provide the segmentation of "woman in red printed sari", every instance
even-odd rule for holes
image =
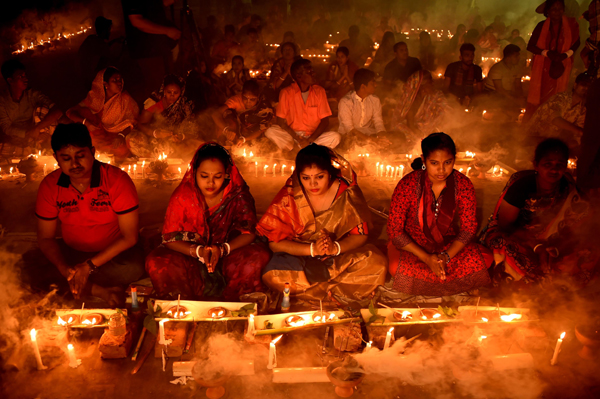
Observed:
[[[577,285],[584,285],[591,279],[594,267],[599,257],[593,226],[588,221],[595,219],[590,216],[590,204],[582,198],[571,176],[566,173],[569,156],[569,147],[559,139],[546,139],[536,147],[534,163],[535,170],[520,171],[511,176],[481,237],[481,242],[493,251],[496,264],[493,275],[495,285],[515,282],[516,288],[524,288],[526,284],[542,282],[552,275],[573,279]]]
[[[88,127],[94,147],[98,151],[114,154],[117,159],[125,159],[130,153],[125,138],[135,124],[139,111],[138,105],[129,94],[123,90],[123,80],[119,71],[112,66],[98,72],[92,84],[92,88],[86,97],[81,103],[67,111],[67,116],[75,122],[82,123]]]
[[[329,293],[340,302],[367,300],[376,288],[384,283],[386,272],[384,255],[372,244],[367,244],[370,213],[362,192],[357,184],[357,179],[348,162],[326,147],[312,144],[299,151],[296,160],[296,170],[275,198],[257,226],[258,232],[269,240],[274,255],[264,270],[263,281],[269,288],[281,292],[284,288],[285,283],[290,283],[291,294],[304,300],[313,301],[325,299]]]
[[[531,117],[537,108],[555,94],[566,91],[569,81],[575,53],[580,45],[579,28],[577,21],[573,18],[566,17],[564,0],[548,0],[541,11],[541,6],[535,11],[542,12],[547,19],[539,23],[534,30],[527,46],[527,50],[533,54],[531,77],[527,102],[527,120]]]
[[[162,236],[164,244],[153,251],[146,260],[146,266],[158,298],[176,298],[178,294],[187,299],[223,298],[230,301],[237,301],[241,295],[263,290],[261,271],[270,258],[270,253],[264,245],[255,243],[256,214],[254,201],[245,182],[225,149],[216,143],[206,143],[198,149],[184,178],[171,197],[167,210]]]
[[[413,163],[413,167],[421,167],[403,178],[398,184],[393,194],[387,231],[390,241],[388,246],[389,269],[393,279],[393,289],[406,294],[430,296],[447,296],[462,293],[488,284],[490,279],[487,269],[491,266],[492,258],[488,251],[481,245],[471,242],[477,231],[475,190],[469,178],[454,169],[456,149],[453,140],[445,133],[432,133],[421,142],[422,156]]]

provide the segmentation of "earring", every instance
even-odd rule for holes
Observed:
[[[426,170],[426,167],[424,163],[422,166],[422,170]]]
[[[228,174],[226,174],[225,177],[225,179],[229,180],[230,179],[230,175]]]

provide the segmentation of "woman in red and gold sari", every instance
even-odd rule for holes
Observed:
[[[569,147],[561,140],[552,138],[545,140],[536,147],[534,162],[535,170],[520,171],[511,176],[481,237],[481,242],[493,251],[496,264],[493,275],[495,286],[503,283],[516,282],[516,288],[522,288],[531,283],[542,282],[552,275],[574,280],[577,285],[585,285],[590,279],[599,256],[592,224],[587,222],[594,219],[590,217],[590,204],[582,198],[571,176],[566,173],[569,156]]]
[[[555,94],[566,91],[568,86],[575,53],[580,45],[579,28],[577,21],[573,18],[565,17],[565,5],[564,0],[549,0],[539,6],[537,12],[542,12],[547,19],[539,23],[534,30],[527,46],[527,50],[533,54],[531,77],[527,102],[527,120],[531,117],[537,108]]]
[[[286,282],[291,285],[291,294],[305,300],[322,300],[330,293],[340,302],[365,300],[380,285],[384,283],[386,272],[384,255],[373,245],[367,244],[370,213],[362,192],[356,182],[357,177],[348,162],[326,147],[312,144],[299,151],[296,160],[296,170],[273,201],[257,227],[258,232],[269,240],[274,255],[264,271],[263,281],[269,288],[281,292]]]
[[[255,237],[256,216],[254,200],[244,180],[225,149],[216,143],[206,143],[198,149],[184,178],[171,197],[167,210],[162,236],[164,244],[153,251],[146,260],[146,269],[150,275],[156,294],[162,298],[176,298],[178,294],[187,299],[223,298],[232,301],[237,301],[241,295],[264,290],[261,281],[261,269],[269,261],[270,253],[264,244],[254,243]]]
[[[115,67],[109,67],[98,72],[93,82],[92,87],[85,99],[79,104],[67,111],[67,116],[75,122],[82,123],[88,127],[94,147],[98,151],[113,153],[117,159],[127,158],[130,154],[125,138],[134,126],[139,112],[139,107],[133,98],[123,89],[124,83],[120,72]]]
[[[456,149],[453,140],[445,133],[432,133],[421,142],[422,158],[416,160],[412,166],[421,168],[405,176],[398,184],[393,194],[387,231],[390,241],[388,246],[389,269],[393,279],[393,289],[409,295],[446,296],[462,293],[488,284],[490,280],[488,269],[492,262],[491,254],[481,245],[471,242],[477,231],[475,190],[469,178],[454,169]]]

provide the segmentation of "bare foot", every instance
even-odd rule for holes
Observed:
[[[119,306],[122,302],[123,290],[118,287],[104,287],[94,284],[92,287],[92,295],[100,298],[107,302],[109,306],[115,308]]]

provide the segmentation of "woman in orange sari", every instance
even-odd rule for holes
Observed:
[[[539,23],[534,30],[527,47],[528,51],[534,54],[529,91],[527,102],[527,114],[531,117],[539,105],[544,103],[555,94],[566,91],[568,85],[575,53],[580,45],[579,28],[577,21],[573,18],[566,17],[564,0],[547,0],[543,9],[543,13],[548,19]]]
[[[118,159],[123,159],[130,155],[125,138],[134,125],[140,109],[134,100],[123,88],[124,83],[120,73],[115,67],[110,67],[98,72],[92,84],[92,88],[85,99],[79,104],[67,111],[67,116],[75,122],[82,123],[87,127],[92,137],[93,144],[97,151],[112,153]]]
[[[257,226],[257,231],[268,239],[274,255],[265,268],[262,280],[271,289],[282,292],[286,283],[290,283],[291,293],[305,300],[322,300],[330,293],[340,302],[368,300],[369,295],[385,280],[387,259],[373,244],[367,244],[370,213],[362,192],[356,182],[356,176],[348,162],[326,147],[312,144],[299,151],[296,160],[296,170],[275,198]]]

